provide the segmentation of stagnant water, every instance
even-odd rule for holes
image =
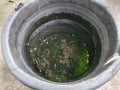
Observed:
[[[87,49],[85,43],[83,43],[79,37],[74,33],[58,32],[53,32],[48,34],[47,34],[40,37],[36,37],[32,42],[28,42],[27,45],[27,50],[29,51],[32,64],[33,68],[34,71],[39,74],[50,80],[60,82],[69,81],[79,77],[89,69],[89,54]]]

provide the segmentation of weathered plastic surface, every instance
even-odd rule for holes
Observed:
[[[7,63],[11,71],[19,80],[33,88],[37,89],[46,90],[57,90],[55,89],[62,90],[60,89],[69,90],[75,90],[84,89],[82,90],[94,89],[105,83],[107,81],[111,79],[116,73],[119,70],[120,66],[120,58],[118,52],[119,54],[119,35],[118,36],[117,39],[118,39],[117,44],[116,52],[115,52],[113,57],[108,61],[113,61],[112,64],[109,65],[109,68],[105,69],[103,66],[103,71],[93,78],[88,78],[90,79],[81,82],[79,80],[74,83],[67,83],[61,84],[55,83],[37,78],[37,76],[30,72],[28,72],[24,65],[20,62],[19,61],[15,62],[15,61],[12,54],[11,53],[9,46],[9,31],[12,25],[12,24],[16,18],[20,11],[21,12],[24,8],[24,10],[28,8],[25,8],[31,4],[37,4],[37,0],[35,1],[33,0],[28,2],[20,8],[13,12],[13,13],[9,18],[4,28],[2,39],[2,43],[3,53]],[[119,34],[120,33],[118,31],[120,28],[120,24],[117,18],[111,10],[99,0],[91,0],[94,2],[98,5],[99,5],[107,10],[112,16],[117,29],[116,30],[118,33]],[[21,18],[26,18],[27,16],[25,15],[23,16],[19,17]],[[37,9],[35,8],[31,8],[34,13],[34,9]],[[23,13],[21,14],[25,14],[27,13]],[[19,21],[20,22],[21,22],[20,18]],[[20,24],[18,23],[16,24],[18,25]],[[13,23],[15,24],[17,23]]]

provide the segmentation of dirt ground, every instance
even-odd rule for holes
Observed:
[[[33,90],[28,87],[24,85],[15,78],[14,77],[9,71],[4,61],[1,50],[1,46],[0,47],[0,90]],[[14,9],[17,4],[21,2],[23,2],[26,0],[0,0],[0,37],[1,35],[2,29],[5,22],[8,16]],[[120,90],[120,70],[115,77],[104,85],[97,89],[98,90]],[[118,0],[105,0],[105,4],[106,2],[110,7],[114,9],[119,18],[120,18],[120,1]],[[1,39],[0,41],[1,42]],[[0,44],[1,45],[1,43]]]

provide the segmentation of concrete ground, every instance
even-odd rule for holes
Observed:
[[[11,74],[8,69],[4,61],[1,50],[1,46],[0,49],[0,90],[33,90],[28,87],[24,85],[20,82],[12,75]],[[2,29],[5,22],[8,16],[14,9],[17,4],[21,2],[23,2],[26,0],[0,0],[0,37],[1,35]],[[120,70],[115,77],[104,85],[97,89],[98,90],[120,90]],[[107,3],[113,10],[114,8],[115,12],[118,16],[120,19],[120,1],[118,0],[104,0],[106,4]]]

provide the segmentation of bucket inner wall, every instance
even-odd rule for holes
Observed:
[[[101,44],[99,36],[96,29],[93,25],[93,24],[89,22],[81,17],[77,15],[68,13],[61,13],[57,14],[52,14],[46,17],[40,19],[33,25],[32,26],[30,31],[26,38],[24,49],[24,56],[26,59],[26,61],[30,68],[36,73],[41,76],[47,78],[41,73],[40,66],[39,67],[38,62],[41,63],[39,59],[37,57],[40,57],[40,53],[36,58],[34,61],[32,57],[31,56],[30,52],[30,48],[32,41],[34,44],[36,40],[41,37],[47,34],[54,33],[54,32],[59,33],[66,33],[70,35],[75,34],[77,38],[78,42],[80,42],[85,45],[87,52],[86,56],[88,56],[88,61],[85,62],[89,62],[85,64],[88,65],[88,69],[79,75],[73,78],[73,77],[66,80],[60,80],[58,79],[58,82],[67,82],[76,80],[84,77],[90,73],[95,69],[99,62],[99,60],[101,53]],[[57,81],[57,80],[53,80],[52,78],[53,81]],[[53,47],[51,46],[51,48],[55,48]],[[37,48],[33,47],[36,49],[39,49]],[[35,53],[37,53],[36,51]],[[36,62],[37,60],[37,64]],[[48,79],[50,80],[52,79]]]

